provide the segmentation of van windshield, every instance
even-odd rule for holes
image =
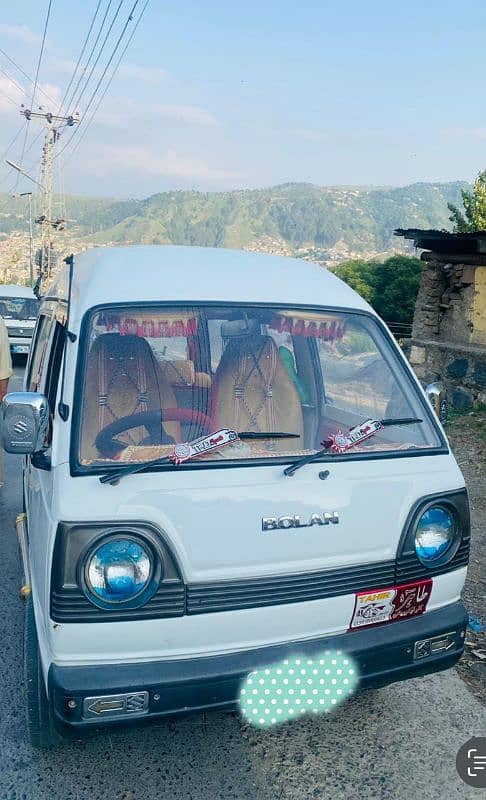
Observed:
[[[322,449],[322,443],[369,420],[417,418],[417,424],[384,427],[346,451],[346,455],[423,451],[443,445],[427,408],[380,326],[371,317],[362,314],[261,306],[193,306],[169,307],[161,305],[114,307],[92,313],[88,323],[80,414],[78,460],[82,466],[143,462],[174,455],[175,446],[204,438],[213,443],[190,456],[196,463],[302,457]],[[258,436],[226,437],[211,437],[215,433],[229,430]],[[293,435],[271,438],[275,431]]]
[[[33,298],[11,297],[0,297],[0,314],[4,319],[27,320],[35,320],[37,316],[40,303],[41,302]]]

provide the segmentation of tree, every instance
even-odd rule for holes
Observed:
[[[416,300],[420,284],[422,262],[417,258],[400,255],[389,257],[384,263],[377,265],[374,272],[373,294],[371,304],[377,313],[388,323],[412,324]]]
[[[416,299],[419,290],[422,262],[417,258],[401,255],[389,257],[385,262],[356,260],[346,262],[336,267],[335,274],[358,292],[386,322],[391,323],[412,324]]]
[[[339,265],[335,270],[335,274],[352,288],[368,302],[372,305],[373,291],[373,277],[372,273],[376,265],[376,262],[370,262],[360,259],[345,262]]]
[[[453,204],[448,204],[448,208],[451,213],[450,220],[454,225],[454,231],[459,233],[466,232],[473,232],[481,230],[486,230],[486,169],[479,173],[473,185],[471,193],[467,190],[463,189],[461,191],[464,209],[464,213]]]

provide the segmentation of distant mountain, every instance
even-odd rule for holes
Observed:
[[[395,227],[449,228],[447,203],[461,204],[460,189],[467,185],[462,182],[447,183],[417,183],[401,188],[383,187],[320,187],[309,184],[285,184],[265,189],[207,193],[191,191],[179,191],[160,193],[143,200],[120,200],[71,196],[66,198],[67,214],[84,238],[91,243],[165,243],[264,249],[286,249],[290,252],[309,251],[318,253],[325,260],[333,250],[366,255],[386,252],[398,247],[393,235]],[[0,231],[7,233],[26,225],[25,206],[5,195],[0,195]]]

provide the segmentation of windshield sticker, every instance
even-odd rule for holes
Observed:
[[[332,342],[342,339],[345,333],[346,325],[343,320],[316,321],[297,317],[279,315],[274,317],[269,325],[270,328],[280,333],[288,333],[294,336],[303,336]]]
[[[347,433],[343,433],[340,429],[337,433],[331,435],[328,439],[322,442],[322,446],[330,448],[332,452],[339,453],[343,453],[373,436],[384,428],[382,423],[377,420],[368,419],[364,422],[352,428]]]
[[[214,451],[239,440],[238,434],[233,430],[225,428],[204,437],[201,437],[191,442],[176,444],[173,449],[170,459],[176,464],[180,464],[211,451]]]
[[[385,623],[419,615],[425,612],[432,589],[432,578],[384,590],[358,592],[355,596],[355,605],[349,629]]]

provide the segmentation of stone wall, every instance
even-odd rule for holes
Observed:
[[[461,411],[477,404],[486,404],[486,348],[428,340],[411,339],[410,361],[418,378],[424,385],[436,381],[440,381],[444,383],[449,404]]]
[[[449,402],[458,409],[465,409],[477,403],[486,403],[486,258],[482,256],[468,256],[468,263],[456,255],[447,257],[425,252],[421,257],[424,263],[420,288],[416,304],[410,352],[410,361],[419,379],[425,384],[438,380],[445,384]]]

